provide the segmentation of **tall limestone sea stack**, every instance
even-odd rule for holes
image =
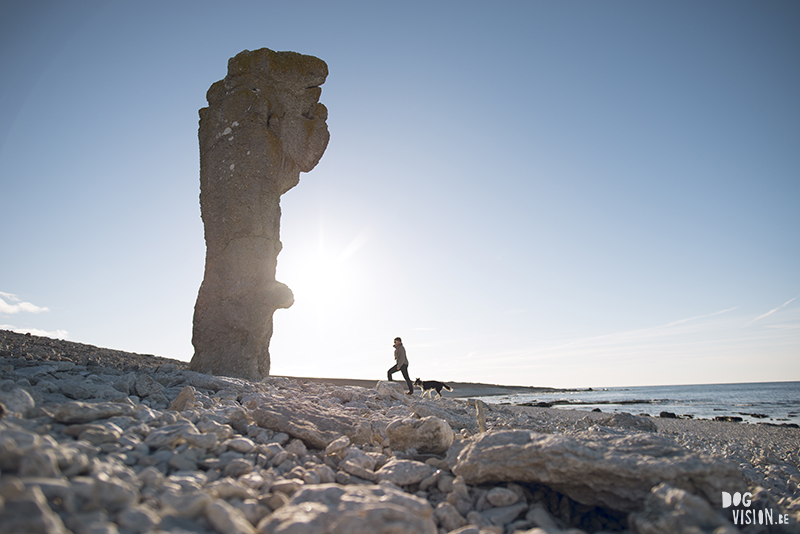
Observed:
[[[292,306],[294,298],[290,289],[275,279],[278,254],[282,246],[280,240],[280,196],[299,183],[299,174],[313,169],[322,157],[328,143],[327,110],[318,100],[328,72],[325,62],[315,57],[294,53],[261,49],[242,52],[229,60],[227,77],[212,85],[207,93],[209,106],[200,110],[199,138],[200,152],[201,211],[207,248],[204,277],[195,307],[192,340],[195,350],[190,369],[206,373],[255,380],[268,376],[270,371],[269,343],[273,330],[273,314],[276,309]]]

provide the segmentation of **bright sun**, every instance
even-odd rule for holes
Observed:
[[[346,245],[334,246],[330,243],[319,243],[297,252],[284,266],[287,274],[285,282],[292,290],[295,296],[295,306],[298,313],[302,309],[305,314],[311,314],[318,323],[333,327],[347,321],[352,311],[356,311],[366,296],[367,277],[357,253],[368,239],[370,233],[363,231]]]

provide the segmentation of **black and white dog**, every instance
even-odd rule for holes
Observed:
[[[441,392],[443,388],[448,391],[453,391],[451,387],[443,382],[435,381],[423,381],[419,378],[417,378],[414,383],[414,386],[421,388],[423,391],[422,396],[424,397],[427,392],[429,395],[432,399],[433,390],[437,392],[440,398],[442,396]]]

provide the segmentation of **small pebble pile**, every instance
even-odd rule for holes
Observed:
[[[474,401],[451,399],[425,400],[404,395],[397,383],[379,382],[374,389],[334,386],[296,379],[270,378],[257,383],[191,372],[179,361],[0,331],[0,533],[144,534],[149,533],[244,534],[379,533],[410,534],[532,534],[624,532],[709,532],[727,534],[739,532],[711,503],[681,488],[662,483],[624,507],[588,503],[566,478],[550,485],[528,475],[510,481],[500,468],[515,473],[513,464],[486,471],[481,458],[493,454],[493,438],[530,455],[538,439],[562,455],[565,446],[580,456],[599,443],[620,443],[605,457],[614,471],[624,440],[641,439],[645,447],[681,447],[671,439],[655,434],[655,426],[643,417],[620,417],[599,428],[589,417],[569,426],[543,411],[523,413],[482,406],[479,422]],[[728,465],[687,453],[687,458],[703,468],[731,474]],[[753,489],[761,506],[778,506],[768,492]],[[786,527],[741,532],[796,532],[796,522]]]

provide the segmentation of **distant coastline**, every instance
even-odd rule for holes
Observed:
[[[591,388],[587,389],[552,388],[548,387],[503,385],[466,382],[454,382],[445,382],[453,388],[453,392],[442,391],[442,396],[453,398],[466,398],[511,395],[531,395],[565,393],[571,393],[583,391],[591,391]],[[339,386],[353,386],[369,388],[373,388],[379,380],[378,378],[371,380],[363,379],[306,377],[282,376],[301,382],[305,381],[314,383],[327,384]]]
[[[485,401],[490,403],[616,413],[623,412],[654,417],[702,419],[731,422],[768,424],[797,427],[800,422],[800,382],[781,382],[627,387],[562,392],[483,397]]]

